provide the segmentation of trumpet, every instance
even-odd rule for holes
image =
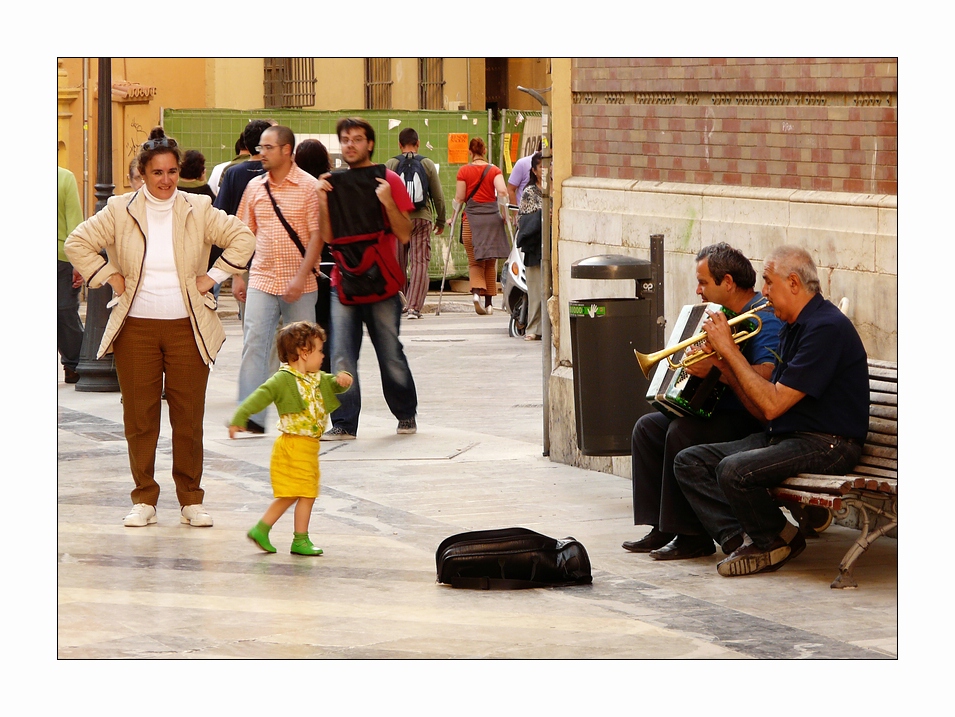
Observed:
[[[704,359],[709,358],[710,354],[702,352],[693,353],[678,362],[672,361],[671,356],[705,340],[707,336],[707,332],[701,332],[677,344],[659,351],[649,354],[645,354],[634,350],[636,358],[646,378],[650,378],[651,369],[661,360],[666,359],[670,367],[675,370],[693,365]],[[772,308],[772,303],[767,300],[748,311],[740,314],[728,320],[728,325],[733,326],[748,321],[755,321],[756,326],[753,330],[742,329],[731,334],[736,345],[758,334],[762,327],[762,321],[757,313]]]

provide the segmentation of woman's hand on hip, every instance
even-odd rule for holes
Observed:
[[[196,285],[200,294],[204,295],[213,289],[215,282],[208,274],[197,277]]]
[[[124,276],[118,273],[113,273],[106,281],[112,288],[115,295],[120,296],[125,293],[125,280]]]

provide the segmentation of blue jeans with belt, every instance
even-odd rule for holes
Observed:
[[[398,295],[376,303],[356,305],[347,305],[340,302],[337,289],[333,288],[330,295],[331,333],[331,372],[347,371],[353,376],[354,382],[348,391],[340,395],[341,406],[331,414],[333,426],[353,435],[357,435],[361,401],[358,360],[365,325],[377,356],[385,400],[391,412],[399,421],[415,418],[417,407],[416,388],[404,350],[399,338],[401,303]]]
[[[681,451],[674,460],[674,473],[683,493],[711,537],[722,545],[730,538],[745,532],[759,549],[768,549],[785,526],[786,519],[769,490],[787,478],[800,473],[843,474],[855,466],[861,454],[862,441],[827,434],[804,432],[774,436],[761,432],[736,441],[696,446]]]

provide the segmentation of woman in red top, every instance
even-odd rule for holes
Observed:
[[[507,188],[501,169],[485,161],[486,147],[481,137],[471,139],[469,146],[469,164],[462,166],[457,175],[456,190],[453,205],[456,211],[460,205],[465,204],[465,213],[462,219],[462,240],[468,257],[470,286],[476,312],[481,315],[490,314],[492,299],[497,293],[497,259],[506,257],[510,250],[502,213],[507,201]]]

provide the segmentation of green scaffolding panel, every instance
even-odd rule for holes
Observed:
[[[493,140],[490,135],[487,111],[445,111],[359,110],[335,111],[269,109],[244,111],[220,109],[167,109],[163,111],[163,127],[168,135],[175,138],[183,149],[198,149],[205,157],[208,172],[217,164],[231,159],[234,155],[234,145],[244,126],[252,119],[268,119],[289,127],[300,137],[306,135],[335,135],[336,121],[345,116],[360,116],[374,127],[376,136],[374,160],[382,163],[399,152],[398,135],[405,127],[412,127],[418,132],[421,151],[438,165],[448,218],[452,215],[451,202],[455,193],[456,175],[461,163],[448,163],[448,136],[453,133],[468,134],[469,138],[480,136],[493,147]],[[433,237],[429,274],[432,279],[440,279],[444,268],[449,237],[457,234],[457,226],[453,232],[446,229],[443,235]],[[467,277],[467,260],[463,245],[453,240],[447,276],[452,278]]]

